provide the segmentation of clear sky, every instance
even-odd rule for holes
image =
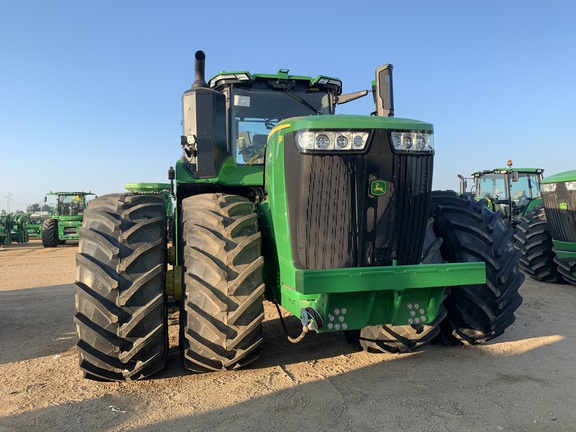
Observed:
[[[206,78],[224,70],[247,70],[254,73],[275,73],[283,67],[298,75],[328,75],[342,79],[344,93],[369,89],[377,65],[394,64],[395,115],[434,123],[436,151],[434,189],[459,189],[457,174],[470,175],[473,171],[504,166],[510,158],[516,167],[544,167],[546,176],[576,168],[576,137],[570,129],[576,126],[576,29],[576,1],[489,0],[479,1],[388,0],[325,2],[296,1],[282,2],[255,0],[249,2],[174,0],[153,1],[139,0],[0,0],[0,209],[24,210],[29,203],[41,203],[47,191],[91,190],[99,195],[124,191],[125,182],[167,182],[167,170],[181,156],[181,96],[194,80],[194,51],[201,49],[206,53]],[[368,114],[374,109],[370,96],[340,107],[340,113]]]

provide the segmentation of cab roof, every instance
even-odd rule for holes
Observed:
[[[472,173],[472,177],[479,177],[484,175],[493,174],[505,174],[511,172],[515,172],[529,174],[542,174],[545,170],[541,168],[496,168],[494,169],[479,171]]]
[[[221,72],[213,76],[208,83],[209,87],[216,90],[220,90],[224,87],[234,84],[244,85],[249,86],[256,82],[265,82],[269,85],[281,85],[284,83],[298,83],[313,88],[329,91],[333,91],[337,95],[341,94],[342,87],[342,83],[340,79],[323,75],[319,75],[315,78],[308,76],[290,75],[288,69],[281,69],[275,74],[271,74],[251,73],[247,71]]]

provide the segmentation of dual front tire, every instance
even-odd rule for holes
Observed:
[[[168,349],[167,299],[165,289],[167,261],[166,215],[162,198],[151,195],[111,194],[91,200],[84,214],[77,257],[77,280],[75,286],[75,319],[80,367],[87,378],[106,381],[129,381],[148,377],[164,368]],[[232,369],[248,364],[257,358],[262,339],[263,305],[263,259],[260,254],[261,242],[254,205],[245,198],[222,194],[207,194],[187,198],[182,202],[184,274],[184,297],[181,302],[180,349],[185,369],[197,372]]]
[[[518,291],[524,280],[524,275],[518,271],[517,264],[519,253],[513,246],[513,229],[504,223],[499,212],[493,212],[482,203],[450,191],[434,191],[431,196],[430,219],[422,256],[422,263],[441,262],[484,262],[486,266],[486,284],[481,284],[450,287],[435,320],[428,325],[394,326],[370,326],[361,330],[359,336],[360,347],[369,352],[409,352],[420,348],[432,342],[441,342],[447,345],[474,345],[486,342],[502,334],[515,320],[515,312],[522,302],[522,298]]]

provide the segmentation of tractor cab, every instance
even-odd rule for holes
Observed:
[[[339,79],[321,75],[317,77],[290,75],[288,69],[280,69],[277,74],[261,74],[244,71],[219,73],[206,82],[204,78],[204,54],[199,51],[196,55],[196,79],[189,90],[183,94],[183,132],[181,143],[184,151],[182,163],[190,175],[190,180],[202,178],[214,178],[221,174],[223,166],[243,177],[259,172],[261,176],[253,180],[245,178],[245,184],[261,185],[264,160],[264,151],[269,133],[281,121],[288,118],[334,114],[336,106],[370,94],[368,90],[341,95],[342,83]],[[227,179],[221,178],[215,182],[225,183]]]
[[[541,202],[540,184],[543,178],[542,174],[544,170],[539,168],[512,168],[512,161],[508,161],[508,167],[481,171],[473,173],[472,176],[474,182],[473,193],[477,199],[486,199],[493,210],[499,210],[515,225],[528,211],[532,209]]]
[[[281,69],[276,75],[252,74],[245,72],[218,75],[210,80],[210,86],[226,96],[230,128],[229,132],[231,147],[230,151],[238,165],[264,164],[264,149],[269,132],[283,119],[307,115],[334,114],[334,102],[341,89],[341,82],[337,79],[320,76],[316,78],[289,75],[289,69]]]
[[[84,210],[86,207],[86,201],[84,193],[59,193],[57,199],[57,214],[60,216],[78,216],[82,215]]]

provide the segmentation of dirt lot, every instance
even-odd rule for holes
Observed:
[[[170,314],[172,345],[167,370],[149,380],[130,383],[103,383],[84,380],[77,364],[73,319],[74,301],[73,289],[76,244],[45,250],[37,239],[28,244],[5,246],[0,255],[0,432],[15,431],[310,431],[556,431],[576,429],[576,328],[573,324],[576,313],[576,287],[537,283],[528,278],[521,289],[524,301],[517,314],[517,320],[505,335],[486,345],[474,348],[430,346],[419,352],[402,355],[377,355],[354,351],[339,334],[320,335],[310,334],[297,346],[286,341],[275,308],[266,305],[265,342],[260,360],[246,370],[196,375],[181,369],[177,347],[177,311]],[[297,321],[292,317],[289,328],[297,335]]]

